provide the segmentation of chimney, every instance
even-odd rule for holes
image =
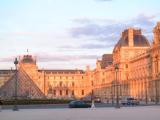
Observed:
[[[134,29],[133,28],[129,28],[128,31],[128,41],[129,39],[128,43],[129,41],[129,46],[132,47],[133,47],[134,43],[134,39],[133,41],[134,37]]]
[[[159,44],[160,42],[160,21],[159,21],[156,26],[155,26],[153,30],[154,36],[154,42],[155,44]]]

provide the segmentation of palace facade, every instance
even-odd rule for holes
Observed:
[[[0,95],[2,99],[9,99],[13,98],[15,89],[15,82],[17,77],[18,89],[18,98],[45,98],[68,99],[80,99],[82,98],[87,99],[91,99],[94,95],[94,98],[98,98],[102,100],[114,100],[117,93],[115,89],[118,89],[118,93],[120,97],[127,96],[131,96],[137,98],[141,100],[150,101],[154,101],[159,102],[160,98],[160,23],[159,21],[153,30],[154,37],[153,42],[151,45],[140,29],[136,29],[132,28],[127,29],[122,32],[121,37],[117,44],[115,46],[112,54],[104,54],[101,60],[97,60],[96,65],[96,69],[92,70],[87,66],[85,71],[77,69],[75,70],[53,70],[39,69],[34,58],[30,55],[25,55],[19,58],[18,71],[16,76],[16,70],[0,70]]]

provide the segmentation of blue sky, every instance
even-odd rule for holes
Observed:
[[[16,56],[22,55],[26,54],[26,50],[29,49],[29,53],[37,57],[38,64],[39,68],[54,69],[75,69],[77,68],[84,69],[86,65],[90,65],[93,69],[95,66],[96,58],[100,58],[102,54],[108,53],[112,53],[113,46],[118,40],[122,31],[126,28],[131,26],[141,28],[148,39],[152,41],[153,36],[152,34],[152,30],[158,20],[160,20],[160,0],[91,0],[0,0],[0,41],[1,45],[0,60],[0,69],[9,69],[14,66],[13,61]]]

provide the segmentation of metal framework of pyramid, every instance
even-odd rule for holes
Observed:
[[[0,89],[0,93],[1,99],[13,99],[15,95],[15,91],[16,77],[17,79],[17,96],[19,99],[30,98],[34,99],[37,98],[35,99],[45,98],[45,95],[44,94],[39,88],[36,84],[25,71],[21,69],[22,70],[18,70],[17,75],[17,77],[15,73]]]

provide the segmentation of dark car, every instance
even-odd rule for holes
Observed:
[[[121,101],[122,106],[123,105],[139,105],[139,101],[136,99],[132,97],[129,97],[124,99]]]
[[[69,108],[90,108],[91,106],[91,105],[86,103],[83,101],[71,101],[69,104]]]

